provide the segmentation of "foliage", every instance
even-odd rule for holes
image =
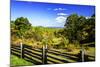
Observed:
[[[13,55],[11,55],[11,66],[21,66],[25,65],[23,66],[28,65],[29,66],[30,65],[34,65],[32,63],[28,62],[25,60],[17,57]]]
[[[73,14],[69,16],[68,16],[66,20],[65,27],[64,29],[59,31],[58,33],[61,37],[61,35],[65,37],[67,38],[65,39],[69,39],[70,43],[75,43],[79,44],[83,43],[94,42],[95,40],[95,15],[94,15],[89,18],[84,17],[82,16],[78,16],[77,14]]]
[[[16,29],[15,27],[15,29],[19,31],[17,33],[19,37],[25,36],[24,33],[25,35],[26,31],[31,29],[31,25],[28,20],[27,18],[22,17],[18,18],[15,20]]]
[[[23,43],[34,46],[39,46],[37,47],[44,45],[48,45],[49,47],[53,47],[58,48],[56,47],[60,48],[64,48],[67,47],[68,49],[68,45],[72,44],[76,44],[74,45],[79,46],[79,44],[87,43],[91,42],[95,42],[95,14],[94,14],[89,18],[83,17],[85,16],[80,16],[76,14],[73,14],[71,15],[66,18],[66,22],[65,23],[64,28],[53,28],[47,27],[37,26],[33,26],[30,24],[28,19],[27,18],[21,17],[17,18],[15,21],[11,21],[11,43],[17,43],[19,40],[19,43],[22,39],[22,35],[23,37]]]

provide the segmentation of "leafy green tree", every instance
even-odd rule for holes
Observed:
[[[68,39],[69,39],[69,42],[72,43],[77,43],[75,42],[80,43],[84,43],[88,42],[86,43],[90,42],[94,42],[95,40],[95,15],[93,15],[89,18],[85,19],[87,18],[83,16],[78,16],[77,14],[73,14],[71,15],[68,17],[67,17],[65,25],[64,30],[58,32],[58,34],[60,34],[64,36]]]
[[[30,22],[29,24],[29,20],[28,19],[23,17],[20,17],[16,19],[15,22],[16,28],[14,29],[18,30],[17,35],[21,38],[23,36],[25,36],[26,31],[30,30],[32,28]]]
[[[81,38],[81,33],[82,27],[86,21],[86,18],[82,16],[78,16],[77,14],[73,14],[69,16],[66,21],[65,26],[65,30],[63,30],[67,32],[65,33],[70,42],[73,42],[81,39],[80,36]]]
[[[83,35],[84,39],[83,38],[82,43],[84,43],[95,42],[95,14],[94,14],[89,18],[88,18],[86,22],[85,21],[84,26],[82,30],[83,31]]]

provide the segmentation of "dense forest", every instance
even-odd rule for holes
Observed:
[[[64,28],[55,28],[49,27],[35,26],[31,26],[33,25],[29,22],[28,18],[20,17],[13,21],[12,19],[11,24],[11,44],[14,45],[20,45],[20,41],[21,42],[24,44],[30,45],[35,48],[40,48],[44,45],[48,45],[48,48],[64,49],[68,48],[67,49],[71,48],[70,49],[70,50],[74,50],[74,48],[79,48],[83,45],[86,45],[86,47],[95,47],[95,14],[94,14],[90,17],[87,18],[83,16],[80,16],[76,14],[73,14],[71,15],[66,18],[66,22],[65,23]]]

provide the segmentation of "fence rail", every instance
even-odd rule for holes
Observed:
[[[66,53],[61,53],[60,51],[56,51],[56,49],[45,49],[45,53],[43,49],[44,48],[32,48],[31,46],[23,45],[23,47],[19,46],[12,45],[11,48],[11,54],[15,55],[28,61],[34,64],[39,64],[37,65],[42,64],[56,64],[60,63],[58,64],[63,63],[68,63],[77,62],[81,62],[82,61],[81,58],[81,54],[76,54],[78,55]],[[85,61],[94,61],[95,59],[95,57],[93,56],[85,55]]]

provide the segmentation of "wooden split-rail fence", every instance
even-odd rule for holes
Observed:
[[[20,46],[11,45],[11,54],[15,55],[28,61],[32,63],[37,65],[42,64],[54,64],[69,63],[78,62],[82,62],[82,58],[81,53],[77,54],[78,55],[75,54],[63,53],[57,50],[58,49],[54,49],[40,48],[34,48],[30,46],[28,46],[24,44]],[[95,59],[95,57],[93,56],[85,55],[84,60],[85,61],[94,61]]]

